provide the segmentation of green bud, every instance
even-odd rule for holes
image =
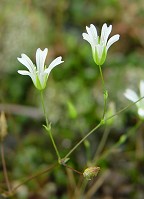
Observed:
[[[84,170],[83,175],[87,180],[91,180],[95,177],[96,177],[99,171],[100,171],[100,167],[88,167],[88,168]]]

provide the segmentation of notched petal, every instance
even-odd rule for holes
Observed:
[[[44,71],[44,66],[46,58],[48,51],[48,49],[46,48],[42,51],[39,47],[36,52],[36,63],[38,72],[40,72],[40,73]]]
[[[117,34],[113,36],[109,39],[106,47],[107,49],[108,50],[110,46],[114,43],[119,40],[120,36],[121,35]]]

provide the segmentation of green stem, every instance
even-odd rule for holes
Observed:
[[[104,119],[106,111],[107,105],[108,92],[105,87],[105,84],[102,71],[101,67],[99,64],[99,69],[102,82],[103,88],[104,104],[104,109],[102,119]]]
[[[118,111],[114,114],[105,119],[105,121],[109,120],[118,115],[132,106],[135,105],[135,104],[143,99],[144,99],[144,97],[139,98],[137,101],[136,101],[132,103]]]
[[[46,129],[49,134],[51,140],[56,153],[57,154],[58,162],[61,160],[59,152],[56,145],[53,137],[51,131],[51,125],[48,121],[47,115],[46,112],[44,100],[43,96],[43,92],[41,90],[41,98],[42,106],[45,118],[46,122],[46,126],[47,128]]]
[[[105,84],[102,71],[101,66],[99,64],[99,69],[100,73],[103,86],[104,91],[105,89]]]
[[[120,147],[119,146],[125,142],[135,131],[136,133],[136,131],[142,123],[142,121],[140,121],[135,125],[137,126],[131,127],[133,128],[129,130],[127,134],[124,135],[124,137],[121,136],[119,140],[117,140],[119,141],[115,143],[111,148],[107,150],[103,153],[101,155],[99,158],[100,159],[95,160],[95,164],[97,164],[97,163],[105,158],[113,152],[115,152],[116,149]],[[123,137],[125,139],[122,139]]]
[[[110,128],[105,128],[105,130],[102,137],[100,142],[98,146],[98,150],[97,148],[94,158],[93,159],[94,164],[96,162],[99,156],[99,155],[103,149],[105,145],[107,139],[110,132]]]
[[[87,134],[74,146],[64,158],[65,159],[67,159],[70,155],[82,142],[96,130],[103,124],[103,121],[101,122],[95,127]]]
[[[138,102],[144,98],[144,97],[141,97],[140,99],[133,103],[132,103],[126,107],[122,109],[113,115],[105,119],[102,119],[100,123],[93,128],[87,135],[86,133],[86,136],[81,139],[69,152],[66,156],[62,159],[63,161],[68,158],[71,154],[84,140],[96,130],[101,126],[106,123],[107,120],[109,120],[114,117],[121,113],[130,107]]]

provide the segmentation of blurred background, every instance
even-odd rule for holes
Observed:
[[[19,184],[23,179],[47,167],[57,161],[55,152],[51,144],[50,140],[42,126],[45,123],[42,112],[39,92],[34,87],[31,80],[28,76],[22,76],[17,73],[17,69],[25,69],[16,59],[23,53],[27,54],[35,64],[35,53],[37,48],[48,48],[49,50],[46,62],[47,67],[52,60],[58,56],[63,56],[64,63],[54,69],[50,74],[45,92],[45,98],[48,117],[52,124],[52,131],[59,150],[62,157],[64,157],[74,145],[100,121],[103,113],[103,92],[99,70],[92,59],[91,46],[82,38],[82,34],[91,23],[95,25],[100,33],[103,23],[112,24],[113,27],[111,35],[120,34],[120,40],[109,49],[106,61],[102,68],[107,90],[109,94],[108,105],[108,110],[113,113],[114,109],[117,111],[131,103],[122,95],[127,87],[139,92],[139,81],[144,78],[144,5],[143,0],[127,0],[123,1],[117,0],[32,0],[0,0],[0,111],[4,111],[6,115],[8,128],[8,134],[4,141],[5,157],[7,165],[9,178],[12,186]],[[100,174],[91,182],[85,185],[86,189],[82,188],[82,179],[80,175],[69,170],[63,167],[57,167],[49,172],[29,182],[18,189],[14,198],[23,199],[77,199],[81,198],[104,199],[142,199],[144,195],[143,187],[144,183],[144,125],[139,123],[136,107],[134,106],[114,118],[106,127],[102,127],[94,133],[76,150],[71,155],[68,164],[75,169],[82,172],[88,166],[92,165],[101,167]],[[105,145],[100,152],[99,157],[106,153],[107,155],[97,161],[93,161],[96,154],[105,129],[108,129]],[[6,190],[1,161],[0,162],[0,190]],[[125,142],[119,143],[120,136],[130,134]],[[75,187],[79,187],[79,193],[74,193]],[[119,145],[111,151],[116,142]],[[102,183],[97,186],[97,181]]]

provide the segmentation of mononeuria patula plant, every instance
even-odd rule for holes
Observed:
[[[29,70],[18,70],[18,73],[22,75],[26,75],[30,76],[35,86],[38,90],[43,91],[45,89],[48,77],[52,69],[56,66],[62,63],[63,63],[62,58],[61,56],[56,58],[54,61],[52,61],[48,68],[45,66],[45,62],[48,51],[47,47],[42,51],[39,47],[36,52],[36,67],[31,60],[27,55],[23,54],[21,54],[21,58],[18,58],[18,61],[22,63]],[[94,25],[92,24],[91,23],[90,28],[86,27],[88,34],[87,33],[83,33],[83,38],[89,42],[91,44],[93,56],[95,63],[99,65],[100,69],[100,72],[102,80],[103,85],[104,87],[104,81],[101,69],[100,65],[101,66],[104,62],[106,58],[107,52],[107,51],[111,45],[119,39],[119,34],[115,35],[108,40],[109,34],[110,34],[112,30],[112,26],[111,24],[108,28],[107,23],[102,26],[101,36],[99,37],[97,33],[97,31]],[[89,136],[89,133],[66,155],[64,159],[61,160],[60,155],[57,148],[50,130],[51,130],[51,126],[48,122],[48,121],[45,108],[45,104],[43,98],[42,92],[41,93],[41,97],[44,114],[45,114],[47,128],[45,125],[46,130],[50,133],[49,134],[52,142],[58,157],[59,162],[65,162],[70,154],[79,146],[79,144]],[[104,92],[104,109],[103,120],[104,118],[105,113],[106,109],[106,106],[107,92]]]
[[[94,61],[99,67],[101,77],[104,90],[104,111],[103,116],[100,122],[80,140],[65,156],[64,158],[61,158],[53,137],[52,135],[50,122],[49,124],[48,120],[44,100],[43,95],[43,91],[46,87],[47,81],[50,73],[53,68],[58,65],[64,62],[60,56],[53,60],[47,68],[45,62],[48,51],[47,47],[42,51],[39,47],[36,52],[36,66],[26,54],[22,54],[18,61],[24,65],[28,70],[18,70],[18,74],[30,76],[32,80],[35,87],[40,91],[41,95],[41,100],[46,122],[46,126],[44,126],[47,131],[48,132],[58,158],[58,163],[65,166],[69,158],[73,151],[75,151],[77,147],[101,126],[124,110],[130,106],[128,106],[121,110],[111,116],[104,117],[106,112],[107,92],[105,88],[104,80],[101,68],[105,61],[106,60],[107,52],[111,45],[118,41],[120,36],[119,34],[114,35],[109,40],[108,38],[112,30],[112,25],[108,26],[105,22],[102,27],[101,34],[99,37],[95,26],[91,23],[90,27],[86,27],[87,33],[83,33],[83,39],[89,42],[91,46],[92,50],[92,54]],[[127,89],[124,94],[126,98],[137,104],[138,110],[138,115],[144,119],[144,100],[140,101],[139,97],[132,89]],[[42,171],[37,174],[30,177],[20,184],[11,190],[9,183],[7,173],[5,176],[9,191],[7,195],[13,195],[18,188],[23,184],[36,177],[39,175],[43,174],[55,167],[55,164]],[[76,171],[78,170],[72,170],[76,172],[83,175],[87,180],[90,180],[98,174],[100,167],[93,165],[85,169],[83,173]],[[7,126],[5,124],[4,119],[3,113],[0,118],[0,123],[5,125],[1,132],[0,139],[1,143],[6,135],[6,130]],[[140,81],[140,97],[144,97],[144,81]],[[126,139],[120,139],[120,144]],[[6,163],[3,161],[4,168]],[[70,169],[72,167],[66,166]]]
[[[48,68],[44,65],[48,50],[47,48],[42,51],[39,47],[36,52],[36,67],[27,55],[23,54],[22,53],[21,58],[17,58],[21,63],[27,67],[28,71],[24,70],[18,70],[18,73],[22,75],[26,75],[30,76],[35,86],[38,90],[42,91],[45,89],[47,80],[49,75],[49,74],[54,67],[62,63],[63,62],[61,57],[56,58],[49,66]],[[95,62],[100,68],[100,72],[102,80],[103,85],[104,87],[104,81],[101,69],[101,66],[104,62],[106,58],[107,54],[107,52],[110,46],[119,39],[119,34],[115,35],[108,40],[108,38],[112,30],[112,26],[111,24],[108,28],[107,23],[102,26],[101,36],[99,37],[97,33],[97,31],[94,25],[92,24],[91,23],[90,28],[86,27],[88,34],[87,33],[83,33],[83,38],[89,42],[91,44],[93,57]],[[48,122],[47,115],[46,116],[45,104],[42,96],[41,100],[46,120],[46,125],[45,127],[49,134],[54,147],[58,158],[58,162],[61,164],[65,165],[65,164],[69,158],[69,156],[86,138],[104,123],[101,122],[76,144],[69,152],[65,157],[61,159],[60,156],[59,152],[56,145],[51,132],[51,126]],[[105,91],[104,96],[104,101],[105,99],[104,108],[104,112],[102,120],[104,117],[106,109],[106,104],[107,94]]]
[[[56,66],[62,63],[63,63],[62,58],[61,56],[53,60],[48,67],[48,68],[46,67],[45,62],[48,51],[48,49],[46,48],[42,51],[39,47],[36,52],[36,65],[34,65],[30,58],[25,54],[21,54],[21,58],[17,58],[19,62],[23,64],[29,70],[18,70],[18,73],[22,75],[26,75],[30,76],[35,86],[38,90],[43,90],[45,89],[48,77],[52,69]]]
[[[48,77],[52,69],[56,66],[62,63],[62,57],[58,57],[50,64],[48,68],[45,66],[45,62],[48,51],[47,47],[43,52],[39,47],[36,52],[36,67],[27,55],[23,54],[22,53],[21,58],[18,58],[18,61],[22,63],[29,70],[18,70],[18,73],[22,75],[26,75],[30,76],[36,88],[41,91],[41,97],[43,109],[46,120],[46,126],[44,126],[48,132],[56,152],[58,158],[58,162],[61,164],[66,165],[66,163],[69,159],[69,157],[74,150],[90,135],[103,124],[105,123],[101,122],[94,128],[88,133],[70,150],[65,157],[61,159],[60,155],[58,150],[51,132],[51,126],[49,122],[48,121],[43,97],[42,92],[45,89]],[[103,121],[106,110],[106,105],[107,97],[108,95],[104,85],[104,80],[101,68],[106,59],[108,49],[114,42],[118,41],[120,36],[118,34],[113,36],[108,40],[108,38],[112,30],[112,26],[111,24],[108,28],[107,24],[102,25],[101,35],[99,38],[96,27],[92,24],[91,23],[90,27],[86,27],[87,33],[83,33],[83,39],[87,40],[90,44],[92,48],[92,52],[93,58],[95,62],[99,67],[103,85],[104,91],[104,111],[103,116],[101,121]],[[85,170],[83,174],[84,178],[90,179],[95,176],[97,175],[98,171],[99,171],[99,167],[90,167]],[[98,168],[98,169],[95,170],[95,168]]]
[[[138,100],[143,97],[144,97],[144,81],[142,80],[141,79],[139,87],[140,93],[141,94],[138,94],[134,91],[133,90],[128,88],[125,92],[124,95],[127,99],[133,102],[137,102],[136,105],[138,110],[138,114],[141,119],[144,119],[144,99],[143,99],[139,101]]]

